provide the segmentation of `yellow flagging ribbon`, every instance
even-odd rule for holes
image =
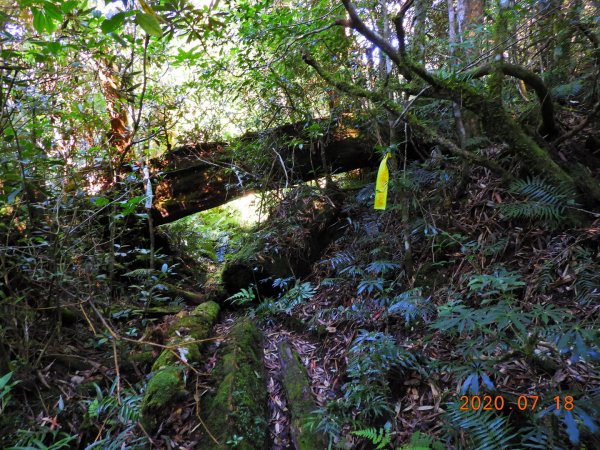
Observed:
[[[387,161],[391,154],[392,153],[387,153],[381,162],[378,171],[376,183],[375,198],[374,205],[374,209],[379,210],[386,210],[388,188],[389,176],[389,170],[387,165]]]

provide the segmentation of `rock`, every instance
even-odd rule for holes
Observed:
[[[296,352],[294,352],[288,341],[283,341],[279,343],[278,349],[281,365],[281,379],[286,395],[288,408],[290,415],[290,433],[292,444],[296,450],[305,450],[322,449],[327,448],[327,441],[323,435],[311,430],[306,424],[307,419],[317,407],[311,392],[307,371],[301,362]]]
[[[266,448],[268,432],[267,411],[267,392],[263,361],[262,336],[255,324],[249,318],[242,318],[231,329],[228,342],[223,351],[214,376],[220,380],[215,394],[208,401],[205,410],[207,414],[206,423],[208,429],[217,440],[219,445],[207,436],[201,448],[209,450],[224,448],[227,442],[238,441],[236,448],[243,450],[260,450]]]

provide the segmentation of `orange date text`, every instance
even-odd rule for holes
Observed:
[[[502,395],[485,395],[481,396],[477,395],[470,396],[464,395],[460,397],[460,405],[459,409],[464,411],[475,410],[494,411],[505,410],[534,411],[538,405],[540,397],[536,395],[519,395],[514,402],[507,401]],[[569,411],[574,408],[574,397],[567,395],[563,396],[557,396],[553,397],[553,406],[558,410],[563,409]]]

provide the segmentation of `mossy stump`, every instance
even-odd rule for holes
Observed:
[[[266,448],[268,431],[267,410],[267,391],[263,360],[262,343],[262,335],[254,323],[249,318],[242,318],[233,326],[229,335],[229,341],[222,353],[215,375],[220,380],[215,394],[208,401],[205,410],[207,412],[206,425],[218,444],[210,437],[205,438],[202,448],[211,450],[230,447],[227,443],[237,442],[236,448],[244,450],[260,450]]]
[[[290,415],[290,435],[293,446],[297,450],[306,450],[323,449],[327,448],[327,442],[324,436],[310,429],[306,423],[308,418],[317,406],[311,393],[308,375],[296,352],[294,352],[288,341],[283,341],[278,344],[278,349],[281,365],[281,379],[286,395],[288,408]]]

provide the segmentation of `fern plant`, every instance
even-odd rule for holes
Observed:
[[[387,313],[391,316],[399,316],[403,318],[407,326],[418,320],[427,321],[435,314],[436,310],[435,306],[432,302],[430,297],[425,298],[421,295],[421,291],[418,289],[412,289],[396,296],[391,300],[391,304],[388,306]]]
[[[449,403],[445,418],[448,422],[449,427],[449,432],[454,434],[459,431],[467,444],[467,448],[482,450],[510,449],[512,440],[516,436],[506,417],[498,415],[493,412],[480,410],[475,411],[471,410],[465,411],[459,409],[457,404],[453,403]],[[463,448],[460,444],[460,436],[456,436],[456,448]]]
[[[506,203],[499,205],[499,209],[504,216],[510,219],[516,219],[521,218],[529,220],[540,220],[556,226],[562,222],[566,218],[564,214],[566,208],[572,206],[576,205],[574,192],[565,186],[558,186],[552,185],[539,178],[535,177],[524,180],[517,180],[510,185],[509,192],[523,198],[523,200]]]
[[[583,305],[588,305],[600,298],[600,282],[599,267],[595,262],[591,251],[577,246],[574,251],[577,262],[575,269],[577,277],[574,284],[574,288],[577,301]]]
[[[105,394],[99,386],[95,384],[97,393],[96,398],[88,402],[86,414],[87,419],[98,426],[99,432],[96,440],[85,450],[100,448],[108,450],[115,450],[126,448],[133,450],[147,448],[148,443],[146,436],[140,436],[135,434],[141,414],[141,404],[144,397],[133,389],[123,389],[120,393],[120,398],[117,398],[116,389],[119,379],[115,379],[111,386]]]
[[[303,283],[296,283],[295,286],[282,295],[276,300],[268,299],[264,301],[255,309],[254,314],[260,316],[265,316],[271,314],[285,313],[290,314],[295,307],[312,298],[316,293],[316,288],[309,282],[305,282]]]
[[[352,431],[351,434],[363,438],[370,440],[376,450],[380,450],[384,449],[390,445],[392,436],[391,431],[391,422],[386,422],[384,426],[379,428],[367,428],[359,430]]]
[[[384,275],[387,273],[400,268],[400,264],[395,263],[388,261],[381,260],[377,260],[370,263],[366,266],[366,271],[371,274],[378,275]]]
[[[417,431],[411,435],[410,442],[402,446],[399,450],[444,450],[445,446],[433,437]]]
[[[388,400],[390,392],[387,376],[391,369],[405,370],[416,366],[416,358],[411,354],[401,349],[397,346],[393,337],[381,332],[368,332],[362,329],[348,351],[348,359],[347,374],[350,380],[342,386],[345,405],[351,411],[358,412],[365,418],[381,417],[386,413],[391,411],[391,406]]]
[[[238,292],[225,300],[235,305],[241,306],[246,305],[253,302],[256,298],[255,290],[253,284],[247,288],[243,288]]]
[[[516,273],[507,271],[501,267],[491,274],[472,275],[468,283],[469,290],[483,298],[498,297],[502,299],[511,299],[515,290],[519,289],[525,285],[524,281],[520,281],[521,276]]]

